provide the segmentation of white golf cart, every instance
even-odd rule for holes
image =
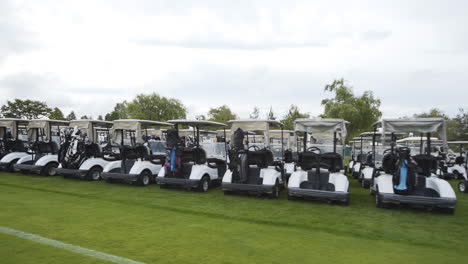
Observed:
[[[159,129],[162,127],[171,127],[172,124],[164,122],[146,120],[130,119],[122,119],[113,121],[113,142],[120,142],[120,148],[117,160],[116,157],[109,157],[104,156],[103,159],[110,161],[104,168],[101,177],[109,183],[118,182],[122,182],[130,184],[135,184],[139,186],[146,186],[153,182],[155,177],[161,169],[165,157],[164,153],[165,143],[164,141],[154,139],[147,133],[148,129]]]
[[[11,118],[2,118],[0,121],[0,170],[12,172],[14,171],[13,166],[22,156],[27,155],[26,153],[28,145],[27,140],[27,126],[28,122],[27,120]]]
[[[90,180],[100,180],[102,171],[109,161],[102,158],[107,150],[112,150],[110,139],[110,129],[112,122],[96,120],[74,120],[70,122],[71,133],[66,136],[66,140],[60,147],[58,155],[59,166],[56,171],[65,178],[72,177]]]
[[[274,161],[274,156],[270,148],[270,127],[278,127],[283,128],[283,124],[274,120],[267,120],[247,119],[245,120],[232,120],[227,123],[231,126],[232,136],[229,154],[229,170],[226,171],[222,180],[222,188],[225,194],[230,194],[234,192],[240,192],[256,194],[267,194],[272,198],[279,198],[281,187],[284,186],[284,168],[282,159]],[[261,132],[263,140],[259,143],[252,143],[248,138],[253,138],[257,141],[256,137],[261,135],[254,135],[250,136],[248,132]],[[282,153],[280,157],[284,157],[284,144],[280,144]],[[280,142],[285,142],[283,137]],[[282,138],[284,133],[280,133]]]
[[[19,159],[13,167],[15,171],[20,171],[27,174],[28,172],[47,176],[56,176],[56,170],[59,164],[58,159],[58,150],[61,143],[64,130],[68,127],[69,121],[60,120],[38,119],[36,120],[31,120],[28,124],[28,138],[35,140],[30,146],[27,152],[27,155]]]
[[[446,124],[444,118],[403,118],[401,119],[384,119],[376,124],[381,126],[383,132],[399,133],[397,132],[407,133],[412,132],[425,133],[427,137],[426,140],[427,145],[425,154],[412,155],[410,147],[401,147],[395,148],[395,144],[391,144],[391,149],[387,150],[384,154],[382,165],[384,173],[376,176],[371,187],[371,191],[375,196],[375,202],[377,207],[387,207],[388,204],[405,204],[413,206],[439,208],[453,215],[457,199],[454,191],[448,182],[437,177],[435,173],[437,169],[437,157],[431,155],[431,133],[438,133],[446,146]],[[392,135],[392,140],[396,141],[394,135]]]
[[[342,152],[343,140],[346,136],[346,127],[347,121],[341,119],[323,118],[317,118],[313,119],[297,119],[295,122],[295,132],[303,134],[303,151],[298,153],[297,170],[291,176],[288,183],[288,199],[293,200],[300,197],[317,199],[329,201],[336,201],[345,205],[349,204],[350,197],[349,190],[349,182],[347,177],[343,172],[343,163]],[[312,136],[317,133],[326,134],[333,133],[333,143],[331,147],[326,141],[307,142],[308,134]],[[341,143],[338,150],[337,146],[339,135]]]
[[[189,120],[179,119],[167,121],[175,125],[175,129],[171,129],[167,131],[167,145],[165,166],[160,171],[156,179],[161,189],[173,186],[201,192],[207,192],[211,186],[218,184],[227,167],[226,142],[217,142],[216,132],[204,132],[205,136],[201,137],[201,128],[218,128],[227,126],[224,124],[210,121],[198,120]],[[186,133],[184,137],[180,136],[179,126],[189,126],[193,128],[192,131],[193,137]]]
[[[448,167],[448,172],[452,174],[452,176],[453,174],[455,179],[460,179],[460,181],[458,185],[458,188],[460,192],[468,193],[468,171],[467,173],[468,168],[467,149],[464,148],[465,145],[468,145],[468,141],[453,141],[447,143],[454,145],[458,145],[460,153],[459,156],[455,157],[455,162]]]

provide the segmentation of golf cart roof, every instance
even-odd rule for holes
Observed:
[[[381,125],[384,132],[411,132],[428,133],[437,132],[444,145],[445,145],[447,141],[446,128],[446,124],[445,119],[441,118],[403,118],[399,119],[384,119],[374,124],[376,126]]]
[[[224,131],[226,131],[226,137],[230,137],[231,135],[231,130],[229,129],[225,129],[227,130],[220,129],[222,130],[216,130],[217,136],[221,136],[220,137],[224,136]],[[248,135],[256,135],[256,133],[251,131],[247,131]]]
[[[193,120],[181,119],[178,119],[174,120],[168,120],[167,122],[174,124],[178,124],[187,125],[194,127],[198,126],[199,127],[203,126],[216,127],[226,127],[226,125],[222,123],[212,121],[202,120]]]
[[[30,121],[29,120],[13,118],[0,118],[0,127],[5,127],[10,128],[15,126],[15,123],[22,123],[26,124]]]
[[[360,134],[361,135],[355,138],[357,138],[369,136],[373,136],[374,134],[374,132],[370,131],[372,132],[364,132]],[[394,133],[394,135],[405,135],[408,133],[400,132],[396,132],[398,133]],[[375,135],[379,136],[383,134],[381,131],[377,131],[376,130]],[[387,137],[387,135],[389,136],[393,133],[388,131],[384,133]]]
[[[70,121],[60,120],[42,119],[36,119],[34,120],[30,120],[28,124],[28,128],[45,128],[48,126],[46,125],[55,126],[68,126],[69,122]]]
[[[342,119],[326,118],[308,118],[306,119],[296,119],[294,123],[294,130],[297,132],[320,133],[339,132],[340,130],[344,138],[346,134],[346,126],[349,122]]]
[[[98,126],[104,128],[112,126],[113,122],[108,121],[96,120],[86,119],[83,119],[79,120],[71,120],[69,126],[72,127],[76,126],[80,127],[84,127],[86,128],[90,124],[94,126]]]
[[[173,124],[162,122],[150,120],[129,119],[119,119],[113,121],[113,129],[125,129],[136,130],[140,130],[142,125],[154,127],[158,127],[157,128],[165,126],[173,126]]]
[[[450,141],[446,143],[451,144],[455,144],[459,145],[468,144],[468,141]]]
[[[284,126],[281,122],[274,120],[270,120],[250,119],[241,119],[237,120],[233,120],[227,121],[231,128],[231,131],[235,131],[238,127],[246,131],[270,131],[270,126],[280,127],[284,127]]]
[[[412,136],[414,137],[409,137],[401,139],[396,141],[397,143],[412,142],[416,142],[425,141],[428,139],[425,137],[416,137]],[[431,142],[443,141],[436,137],[432,137],[430,138]]]

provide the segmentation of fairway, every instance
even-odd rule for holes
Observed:
[[[0,226],[38,235],[46,238],[144,263],[375,263],[464,263],[468,261],[467,241],[468,231],[465,227],[468,219],[468,195],[457,193],[458,201],[457,210],[454,216],[424,210],[402,209],[377,209],[368,191],[360,188],[355,180],[351,180],[351,204],[347,207],[307,201],[288,201],[283,193],[281,199],[275,200],[250,196],[224,196],[218,187],[205,194],[169,189],[160,190],[158,186],[138,187],[122,184],[112,184],[65,179],[61,177],[46,177],[18,174],[0,173]],[[6,234],[0,232],[0,253],[3,263],[106,263],[99,259]]]

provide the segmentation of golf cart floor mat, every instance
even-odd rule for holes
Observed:
[[[329,183],[329,172],[322,172],[318,173],[314,171],[308,171],[308,180],[301,183],[299,187],[302,189],[311,189],[316,190],[331,191],[335,191],[335,188],[333,184]]]

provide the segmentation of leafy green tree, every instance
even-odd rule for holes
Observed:
[[[276,116],[274,114],[272,107],[270,107],[270,109],[266,116],[267,120],[276,120]]]
[[[49,108],[45,102],[43,102],[32,100],[26,100],[16,99],[13,101],[7,101],[6,105],[3,105],[0,109],[3,116],[7,118],[16,118],[35,119],[39,118],[48,117],[51,113],[53,109]]]
[[[260,112],[259,108],[255,106],[252,112],[249,116],[250,119],[258,119],[260,114]]]
[[[325,91],[334,93],[334,97],[329,99],[323,99],[321,103],[324,107],[324,112],[321,117],[332,118],[340,118],[350,122],[348,129],[347,141],[352,138],[363,132],[371,131],[372,127],[372,124],[379,120],[382,114],[380,110],[381,100],[374,98],[372,91],[366,91],[360,96],[356,96],[353,94],[352,87],[347,86],[343,78],[338,80],[334,80],[332,83],[325,86]]]
[[[222,106],[215,108],[210,108],[208,115],[209,120],[212,121],[223,123],[227,123],[227,121],[237,119],[237,115],[232,112],[230,108],[226,105],[222,105]]]
[[[49,119],[56,120],[65,120],[65,118],[62,111],[57,107],[55,107],[52,111],[49,116]]]
[[[89,117],[87,115],[81,116],[80,120],[81,118],[82,120],[85,119],[92,119],[92,116],[89,116]]]
[[[76,113],[75,115],[74,111],[72,111],[67,115],[66,120],[72,121],[70,120],[75,120],[77,119],[76,117]]]
[[[287,130],[293,130],[294,128],[294,121],[299,118],[308,118],[310,115],[307,113],[301,113],[299,109],[296,105],[290,105],[288,112],[281,121],[285,126],[284,129]]]
[[[187,110],[183,104],[177,99],[164,97],[157,94],[153,92],[153,93],[148,95],[142,94],[137,95],[135,99],[132,102],[128,103],[125,109],[129,117],[131,118],[148,120],[165,121],[173,119],[185,118]]]
[[[206,116],[204,115],[199,115],[195,117],[197,121],[198,120],[206,120]]]
[[[428,111],[430,112],[424,112],[419,114],[415,114],[412,116],[419,118],[435,118],[439,117],[447,119],[449,119],[448,116],[443,113],[444,112],[437,108],[433,108]]]
[[[111,121],[119,119],[123,119],[128,118],[127,109],[126,110],[128,102],[124,101],[121,103],[117,103],[112,112],[105,115],[105,120],[107,121]]]
[[[103,119],[102,115],[99,115],[97,119],[98,120],[103,121]]]

